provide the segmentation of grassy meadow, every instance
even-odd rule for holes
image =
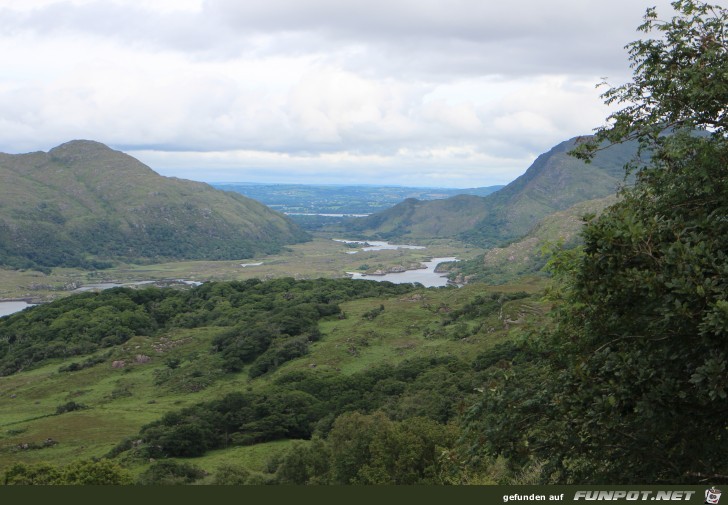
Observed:
[[[515,285],[490,287],[481,284],[455,288],[418,289],[403,296],[378,299],[360,299],[340,304],[344,317],[327,319],[319,325],[323,338],[311,344],[309,354],[286,363],[273,372],[250,380],[247,367],[237,373],[211,372],[207,364],[216,359],[211,350],[211,341],[225,328],[213,327],[173,330],[154,337],[135,336],[124,344],[100,351],[93,355],[64,360],[56,359],[36,368],[0,378],[0,472],[16,462],[66,464],[76,460],[103,457],[123,439],[137,435],[141,427],[172,411],[236,391],[256,391],[289,372],[353,374],[383,363],[395,364],[409,358],[451,355],[471,360],[479,353],[536,325],[547,308],[540,296],[544,286],[540,278],[527,278]],[[212,451],[189,461],[209,472],[221,465],[240,465],[251,471],[262,471],[270,458],[296,442],[285,440]],[[503,303],[500,311],[482,318],[449,324],[445,323],[449,314],[465,306],[478,294],[526,291],[531,296]],[[76,371],[60,371],[71,363],[80,363],[95,357],[98,363]],[[142,472],[150,462],[125,461],[120,461],[136,474]],[[371,310],[383,308],[376,317],[367,317]],[[58,413],[70,404],[71,411]],[[414,255],[423,251],[406,251]],[[341,252],[343,259],[351,257]]]

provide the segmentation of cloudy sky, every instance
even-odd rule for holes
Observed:
[[[602,124],[608,112],[594,86],[604,78],[614,86],[630,79],[625,44],[641,36],[636,30],[647,7],[655,5],[665,19],[672,15],[668,0],[311,0],[0,0],[0,152],[17,153],[47,150],[66,141],[79,138],[97,140],[135,156],[162,174],[197,180],[317,183],[385,183],[420,186],[472,187],[507,183],[522,173],[538,155],[563,140],[585,133]]]

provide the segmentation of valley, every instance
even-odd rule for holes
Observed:
[[[427,242],[426,249],[406,249],[367,251],[338,242],[327,236],[319,236],[307,242],[288,246],[281,253],[237,260],[217,261],[178,261],[148,264],[119,264],[107,269],[91,271],[71,268],[55,268],[48,274],[31,270],[21,271],[0,268],[0,299],[22,299],[38,303],[69,295],[83,286],[105,283],[127,284],[136,282],[155,281],[162,283],[181,279],[196,282],[249,279],[253,278],[270,279],[289,276],[301,279],[346,277],[347,272],[372,273],[378,270],[405,269],[417,268],[423,262],[433,257],[456,257],[460,259],[471,259],[482,253],[482,249],[452,240],[434,240]]]
[[[321,187],[227,184],[218,188],[245,193],[292,215],[283,217],[294,239],[244,256],[199,258],[195,250],[175,258],[141,255],[135,258],[86,252],[86,260],[103,262],[97,269],[65,263],[43,268],[0,268],[0,299],[6,299],[8,310],[33,302],[41,306],[0,321],[0,339],[6,341],[0,359],[0,475],[51,464],[57,469],[102,457],[128,482],[221,484],[304,483],[311,479],[332,483],[447,483],[443,471],[458,483],[490,483],[517,477],[489,462],[471,477],[456,465],[430,460],[431,444],[444,444],[455,454],[464,449],[456,441],[465,434],[464,406],[475,404],[497,368],[519,355],[516,342],[548,326],[551,302],[543,298],[548,284],[537,250],[551,240],[578,244],[579,216],[606,206],[599,201],[582,201],[593,193],[581,193],[583,180],[574,172],[562,179],[557,192],[569,195],[562,206],[576,200],[576,208],[553,214],[556,206],[528,207],[533,236],[525,226],[490,236],[485,246],[462,230],[498,229],[523,203],[545,189],[522,180],[552,180],[562,164],[547,157],[507,187],[458,191],[380,187]],[[347,423],[375,423],[383,430],[400,430],[411,423],[419,429],[408,436],[424,437],[421,458],[440,470],[378,477],[366,474],[367,455],[350,476],[338,475],[335,438]],[[331,455],[325,474],[288,475],[292,458],[311,458],[310,451]],[[506,262],[494,263],[495,243],[528,251],[523,255],[506,251]],[[95,144],[82,145],[122,161]],[[610,172],[603,163],[587,173]],[[600,194],[616,179],[606,175]],[[516,235],[522,242],[502,243]],[[295,215],[339,213],[341,216]]]
[[[210,351],[216,338],[226,333],[225,327],[206,323],[194,329],[169,326],[165,330],[135,335],[121,345],[105,348],[79,358],[53,359],[29,371],[0,378],[0,473],[19,461],[29,464],[51,461],[58,465],[109,454],[116,446],[145,426],[172,412],[241,391],[253,394],[272,390],[293,377],[309,380],[330,381],[337,377],[358,380],[371,371],[420,363],[432,374],[451,360],[450,366],[466,367],[459,375],[469,385],[472,379],[465,364],[508,339],[513,330],[523,331],[537,322],[546,308],[536,295],[544,286],[536,279],[497,290],[478,285],[445,289],[400,289],[400,294],[340,302],[342,317],[326,317],[319,325],[320,335],[303,358],[293,359],[263,376],[250,375],[250,364],[235,372],[221,370],[219,358]],[[311,444],[305,440],[275,437],[252,444],[229,444],[228,448],[208,451],[193,458],[177,458],[203,470],[209,475],[200,482],[214,483],[228,464],[252,483],[269,481],[275,477],[268,469],[271,461],[296,444]],[[383,388],[372,405],[390,401],[389,409],[432,409],[445,419],[453,417],[460,394],[450,395],[445,388],[434,397],[407,379],[400,379],[411,390],[400,400]],[[134,455],[136,449],[115,458],[137,477],[149,468],[149,460]],[[474,296],[489,297],[493,293],[495,304],[481,316],[466,315]],[[56,413],[62,405],[79,405],[64,414]],[[225,299],[217,298],[214,311],[224,310]],[[343,288],[348,283],[365,286],[368,282],[340,280]],[[426,393],[432,406],[419,405]],[[508,293],[522,293],[510,301]],[[374,317],[368,315],[374,309],[382,310]],[[453,387],[441,382],[436,388]]]
[[[632,2],[593,4],[586,9],[536,4],[494,12],[467,2],[454,6],[297,6],[286,10],[221,1],[158,6],[17,2],[6,11],[14,64],[0,87],[5,106],[3,146],[13,154],[0,153],[0,486],[136,486],[148,499],[154,486],[190,485],[233,486],[358,486],[348,492],[372,502],[362,486],[472,486],[477,500],[490,502],[478,485],[515,486],[490,501],[527,502],[520,490],[533,486],[681,486],[671,499],[688,495],[718,503],[720,485],[728,484],[728,134],[728,9],[692,0],[677,0],[670,18],[648,7],[636,40],[626,45],[632,80],[601,93],[606,109],[593,108],[584,87],[592,75],[624,75],[601,45],[622,35]],[[40,144],[91,132],[113,145],[77,138],[52,147]],[[597,110],[610,110],[602,126],[586,125]],[[396,185],[480,185],[460,190]],[[325,181],[375,182],[381,186],[326,185]],[[225,181],[214,186],[182,178]],[[113,487],[114,498],[131,499]]]

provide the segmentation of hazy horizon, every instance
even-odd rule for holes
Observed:
[[[300,183],[292,182],[240,181],[199,181],[212,185],[233,185],[237,184],[244,185],[280,185],[303,186],[345,187],[385,187],[402,188],[425,189],[474,189],[486,187],[504,186],[507,184],[494,184],[486,186],[469,186],[465,187],[455,186],[424,186],[396,184],[374,183],[362,183],[358,184],[342,183],[318,183],[304,182]]]

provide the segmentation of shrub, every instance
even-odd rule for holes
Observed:
[[[164,460],[155,462],[138,477],[137,484],[146,485],[171,485],[190,484],[206,476],[206,472],[198,467],[188,463],[184,463],[171,460]]]

